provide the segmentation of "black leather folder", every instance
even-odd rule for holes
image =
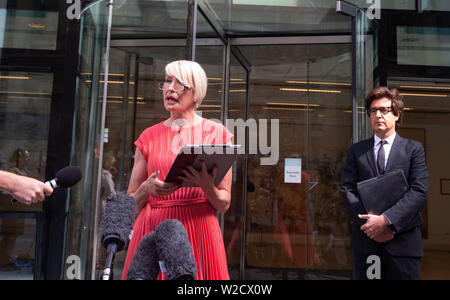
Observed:
[[[167,182],[174,182],[184,187],[195,187],[196,185],[189,181],[185,181],[178,178],[178,176],[185,176],[182,170],[187,168],[189,165],[195,167],[193,168],[200,172],[201,166],[200,162],[203,160],[205,162],[208,172],[211,173],[214,166],[218,167],[215,183],[216,187],[221,181],[230,168],[233,163],[237,158],[239,154],[242,154],[241,147],[240,145],[185,145],[180,151],[164,181]]]
[[[394,205],[397,201],[401,199],[408,190],[409,186],[405,176],[403,170],[399,169],[358,183],[357,184],[357,189],[366,211],[371,214],[379,215]]]

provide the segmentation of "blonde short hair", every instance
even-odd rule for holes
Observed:
[[[201,66],[197,63],[192,61],[183,60],[179,60],[170,63],[166,65],[165,70],[167,76],[172,76],[176,78],[179,82],[189,87],[194,89],[194,101],[196,104],[196,106],[200,105],[206,95],[208,80],[205,72]]]

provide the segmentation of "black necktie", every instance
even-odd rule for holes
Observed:
[[[378,152],[377,163],[378,171],[380,175],[385,173],[385,153],[383,145],[386,144],[386,141],[382,140],[380,142],[380,147]]]

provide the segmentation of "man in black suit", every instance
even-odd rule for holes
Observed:
[[[402,138],[396,132],[396,128],[402,117],[404,106],[402,99],[397,90],[381,87],[372,91],[366,99],[366,107],[374,133],[374,137],[352,145],[348,152],[346,164],[344,171],[344,180],[341,189],[346,207],[352,221],[352,231],[351,248],[353,255],[353,279],[368,279],[368,269],[373,262],[369,257],[375,255],[380,259],[381,267],[381,279],[420,279],[420,260],[423,255],[422,240],[420,228],[422,221],[420,213],[427,201],[428,183],[428,177],[423,146],[418,142]],[[391,207],[379,215],[368,214],[365,209],[357,191],[357,183],[368,179],[398,169],[402,169],[408,181],[409,189],[403,197]]]

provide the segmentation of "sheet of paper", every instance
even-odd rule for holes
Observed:
[[[287,183],[301,183],[302,162],[303,161],[299,158],[286,158],[285,161],[285,171],[284,182]]]

